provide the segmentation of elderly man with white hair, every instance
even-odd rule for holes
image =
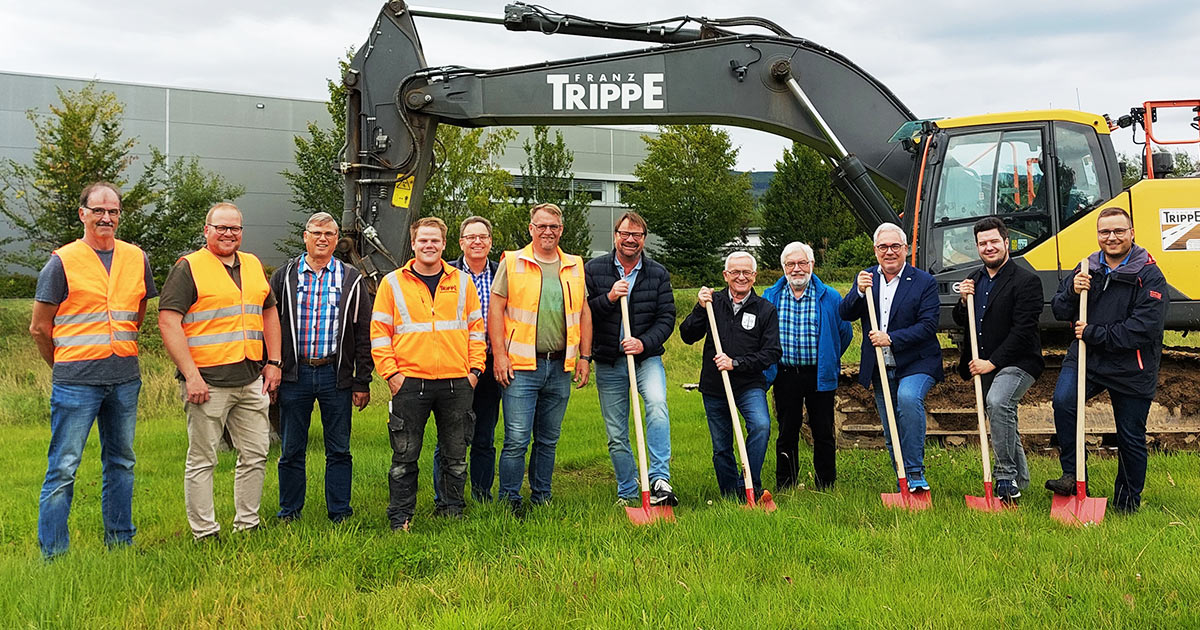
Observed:
[[[776,445],[776,489],[786,489],[796,484],[799,475],[798,444],[806,407],[813,440],[814,485],[818,490],[829,489],[836,479],[836,439],[834,433],[834,401],[841,365],[841,357],[852,341],[852,325],[839,317],[838,310],[842,297],[836,290],[823,284],[815,272],[815,260],[812,248],[803,242],[790,242],[781,252],[780,261],[784,274],[775,284],[763,293],[763,299],[772,303],[777,310],[782,358],[764,373],[769,387],[772,383],[779,430]]]
[[[757,263],[751,254],[737,250],[726,257],[724,275],[728,289],[715,292],[705,286],[699,290],[697,305],[680,325],[681,340],[689,344],[705,339],[699,387],[702,396],[713,445],[713,462],[719,488],[724,496],[741,497],[742,479],[734,459],[733,429],[720,371],[728,372],[736,405],[746,422],[746,444],[752,479],[756,496],[762,495],[761,471],[769,441],[770,417],[765,393],[767,385],[763,372],[780,359],[781,353],[776,307],[753,292]],[[708,303],[712,305],[724,352],[717,355],[711,335],[706,310]]]
[[[874,347],[882,348],[896,419],[908,487],[912,492],[929,491],[929,485],[925,478],[923,460],[926,429],[925,396],[934,383],[943,379],[942,354],[936,335],[938,329],[939,303],[936,283],[930,274],[906,264],[907,238],[901,227],[891,223],[883,223],[875,231],[873,241],[878,265],[858,273],[855,290],[850,290],[838,309],[844,320],[860,319],[864,333],[861,354],[859,383],[873,390],[889,453],[891,444]],[[879,331],[871,331],[864,291],[871,287],[879,324]]]

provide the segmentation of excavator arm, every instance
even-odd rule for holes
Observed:
[[[355,57],[343,81],[349,90],[346,155],[341,169],[346,178],[342,247],[374,278],[402,264],[409,255],[407,227],[420,213],[422,194],[430,173],[436,126],[445,123],[464,127],[547,124],[725,124],[770,132],[809,146],[826,156],[835,167],[835,183],[845,193],[864,229],[898,219],[879,188],[903,198],[915,160],[900,144],[887,141],[900,126],[916,118],[883,84],[842,56],[809,40],[790,36],[769,22],[755,18],[705,21],[699,30],[592,22],[520,4],[508,5],[503,23],[511,29],[667,42],[652,48],[491,70],[455,66],[428,68],[412,17],[421,13],[399,0],[385,4],[367,41]],[[727,25],[760,25],[776,34],[733,34]]]

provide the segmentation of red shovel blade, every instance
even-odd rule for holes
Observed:
[[[999,512],[1008,506],[1004,502],[993,496],[992,487],[992,482],[984,482],[985,496],[981,497],[975,496],[965,496],[965,503],[968,508],[984,512]]]
[[[1080,481],[1076,483],[1076,496],[1066,496],[1056,495],[1052,496],[1051,517],[1067,525],[1078,526],[1098,523],[1103,520],[1106,511],[1107,499],[1102,497],[1098,498],[1086,497],[1086,482]]]
[[[649,492],[643,492],[643,501],[641,506],[637,507],[626,507],[625,509],[628,517],[633,524],[638,525],[644,525],[651,524],[660,520],[674,522],[675,518],[671,506],[654,506],[649,503]]]
[[[764,490],[762,496],[755,501],[753,489],[747,487],[746,492],[747,501],[742,507],[749,509],[761,508],[765,512],[770,513],[775,511],[778,507],[769,491]]]
[[[899,479],[900,492],[894,493],[881,493],[881,497],[883,504],[887,507],[905,509],[912,511],[917,511],[931,508],[932,504],[931,499],[930,492],[913,493],[909,490],[906,479]]]

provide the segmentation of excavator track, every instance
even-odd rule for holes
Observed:
[[[1200,372],[1200,351],[1195,348],[1164,348],[1159,375],[1159,387],[1147,420],[1147,439],[1151,449],[1200,451]],[[973,386],[957,376],[958,350],[950,348],[943,351],[946,381],[934,385],[927,397],[927,442],[950,447],[977,445],[979,440]],[[839,448],[884,448],[881,425],[872,394],[857,383],[858,366],[843,366],[836,400],[835,427]],[[1048,454],[1057,453],[1051,399],[1065,353],[1064,349],[1050,349],[1045,353],[1046,369],[1025,395],[1019,408],[1019,429],[1027,451]],[[1093,453],[1115,453],[1115,423],[1109,397],[1106,391],[1088,402],[1087,446]]]

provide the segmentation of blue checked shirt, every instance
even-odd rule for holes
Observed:
[[[307,264],[307,256],[301,256],[297,271],[296,302],[297,345],[302,358],[313,359],[325,358],[336,354],[338,346],[339,314],[338,306],[343,288],[344,267],[342,262],[334,257],[319,273]]]
[[[780,340],[783,352],[781,362],[785,366],[811,366],[817,363],[818,322],[816,301],[811,290],[806,290],[800,299],[796,299],[789,287],[785,287],[780,298],[779,321]]]
[[[470,277],[479,295],[484,322],[484,329],[487,330],[487,321],[493,277],[489,263],[485,264],[482,272],[477,275],[471,272],[464,260],[464,265],[467,269],[466,272]],[[490,355],[491,350],[490,345],[490,336],[485,333],[487,351]]]

